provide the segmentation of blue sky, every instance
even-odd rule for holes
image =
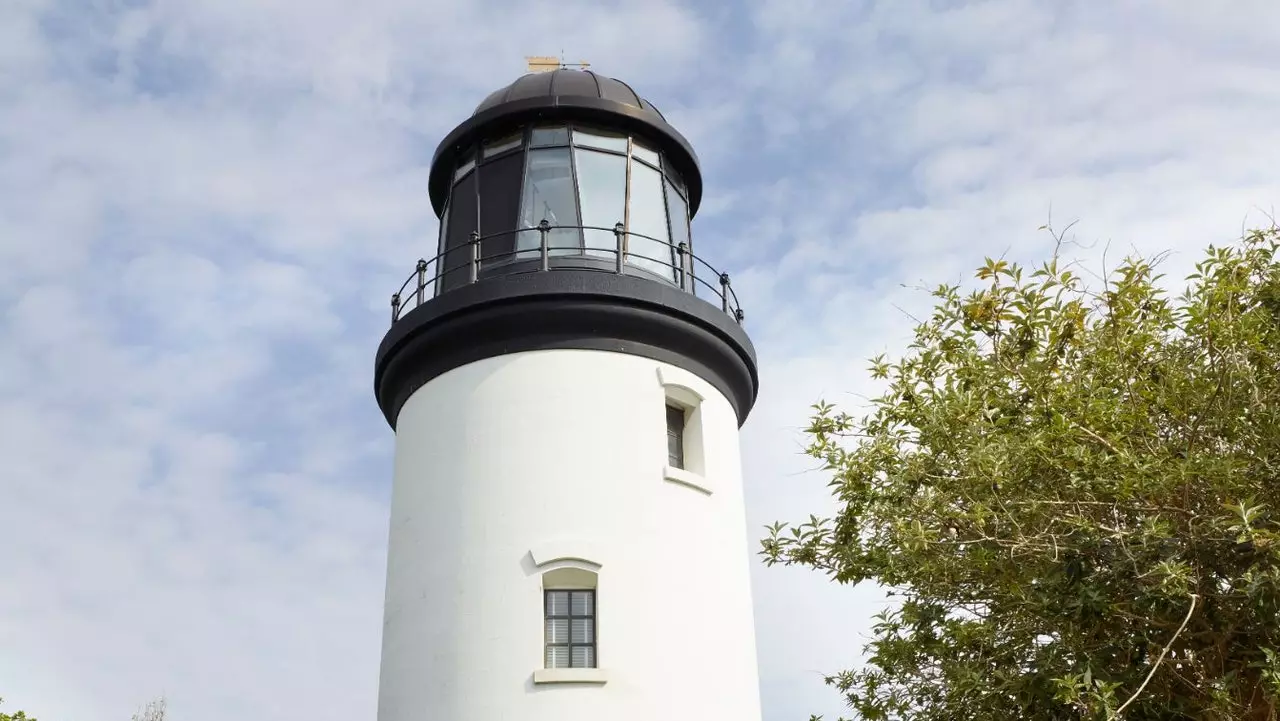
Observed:
[[[1280,57],[1273,48],[1280,7],[1271,0],[1140,2],[751,0],[730,4],[600,0],[363,0],[6,0],[0,7],[0,521],[0,696],[44,719],[117,720],[160,693],[180,721],[373,718],[375,708],[392,438],[372,399],[372,354],[387,324],[389,296],[436,236],[425,184],[435,144],[489,92],[521,74],[524,55],[560,53],[632,84],[688,136],[702,158],[707,194],[693,230],[699,254],[731,272],[762,362],[762,396],[742,435],[752,539],[769,522],[827,509],[825,480],[799,452],[809,404],[821,397],[854,407],[872,391],[864,359],[900,349],[929,298],[911,286],[964,281],[985,254],[1039,260],[1053,247],[1040,225],[1076,222],[1068,252],[1096,269],[1130,251],[1174,251],[1167,262],[1175,279],[1205,246],[1263,222],[1280,195]],[[810,572],[762,568],[753,569],[765,719],[783,721],[842,711],[820,674],[856,664],[879,596],[873,588],[836,588]]]

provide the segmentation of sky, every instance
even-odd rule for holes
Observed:
[[[919,287],[971,280],[984,255],[1036,263],[1054,248],[1042,225],[1072,226],[1064,254],[1100,270],[1130,252],[1166,252],[1175,279],[1205,248],[1265,223],[1280,195],[1280,55],[1274,51],[1280,4],[1273,1],[753,0],[725,3],[510,0],[0,0],[0,697],[46,721],[125,719],[152,696],[167,695],[173,721],[372,719],[375,713],[393,437],[372,399],[372,355],[388,324],[390,294],[434,243],[437,225],[426,192],[435,145],[489,93],[524,72],[524,55],[560,54],[631,84],[687,136],[701,157],[706,191],[693,231],[698,254],[731,273],[761,362],[761,396],[742,432],[749,538],[754,551],[767,523],[829,510],[826,479],[801,452],[810,405],[821,398],[855,411],[874,390],[865,367],[871,355],[900,353],[929,298]],[[834,720],[844,708],[821,674],[857,665],[881,596],[874,587],[843,588],[808,570],[769,568],[751,559],[765,721]]]

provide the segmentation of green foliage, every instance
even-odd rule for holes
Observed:
[[[1209,249],[1183,296],[1170,300],[1150,262],[1134,258],[1121,265],[1095,294],[1053,259],[1031,273],[1003,260],[987,260],[977,274],[985,287],[966,296],[956,287],[939,287],[934,314],[916,328],[914,342],[898,362],[875,358],[869,371],[889,388],[857,419],[820,401],[808,429],[808,453],[824,462],[840,511],[835,517],[772,526],[761,550],[767,562],[811,567],[842,583],[876,582],[890,589],[898,604],[877,617],[866,666],[827,678],[863,720],[1277,719],[1280,700],[1280,371],[1280,232],[1253,232],[1236,245]]]
[[[22,711],[18,711],[11,715],[7,713],[0,711],[0,721],[36,721],[35,717],[29,717]],[[0,705],[3,705],[3,698],[0,698]]]

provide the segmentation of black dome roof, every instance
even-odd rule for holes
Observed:
[[[702,183],[698,159],[687,139],[672,127],[658,109],[624,82],[589,71],[562,68],[547,72],[530,73],[491,93],[478,105],[472,115],[449,133],[436,150],[430,174],[430,196],[437,216],[442,214],[451,179],[455,156],[484,138],[497,136],[530,122],[586,122],[637,134],[656,144],[680,174],[688,187],[690,217],[695,214],[700,204]]]
[[[563,68],[548,72],[529,73],[517,79],[509,85],[493,92],[476,107],[474,115],[507,102],[535,97],[552,96],[572,96],[600,98],[632,106],[653,114],[658,121],[665,122],[665,118],[657,108],[641,97],[625,82],[597,74],[591,71],[567,69]]]

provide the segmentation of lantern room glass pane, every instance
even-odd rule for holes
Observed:
[[[665,173],[668,179],[682,197],[687,198],[687,189],[682,177],[679,174],[671,165],[669,160],[664,159],[664,167]]]
[[[553,226],[576,226],[570,228],[556,228],[548,234],[549,255],[578,254],[581,248],[581,231],[576,227],[580,225],[575,194],[573,172],[569,148],[549,148],[529,151],[520,214],[520,228],[536,228],[544,218]],[[518,234],[516,247],[519,252],[517,256],[522,259],[537,257],[540,252],[540,233],[536,230],[523,230]]]
[[[523,139],[523,132],[492,140],[486,143],[483,148],[483,157],[488,158],[513,149],[520,147]]]
[[[659,167],[660,163],[660,157],[657,152],[647,147],[639,141],[633,141],[632,148],[632,153],[633,157],[637,158],[649,163],[655,167]]]
[[[610,258],[615,257],[617,242],[612,229],[615,224],[625,222],[626,180],[626,156],[594,151],[576,147],[574,151],[581,202],[582,225],[606,229],[584,229],[586,254]]]
[[[569,132],[567,127],[541,127],[532,129],[530,147],[560,146],[569,144]]]
[[[637,267],[645,269],[673,282],[675,277],[667,216],[663,195],[663,179],[659,172],[640,162],[632,160],[631,168],[630,211],[628,245],[628,262]]]
[[[590,129],[574,129],[573,136],[575,145],[612,151],[625,154],[627,151],[628,139],[625,135]]]
[[[474,155],[472,155],[456,169],[454,176],[455,182],[464,177],[474,169],[476,165]]]
[[[681,243],[685,244],[687,252],[692,252],[689,225],[687,203],[668,180],[667,187],[667,201],[671,234],[672,246],[678,248]],[[677,269],[683,267],[685,274],[690,274],[694,271],[692,259],[687,255],[683,257],[677,252],[674,257]],[[685,280],[684,286],[690,291],[694,291],[694,283],[691,277]],[[679,270],[675,280],[680,281]]]

